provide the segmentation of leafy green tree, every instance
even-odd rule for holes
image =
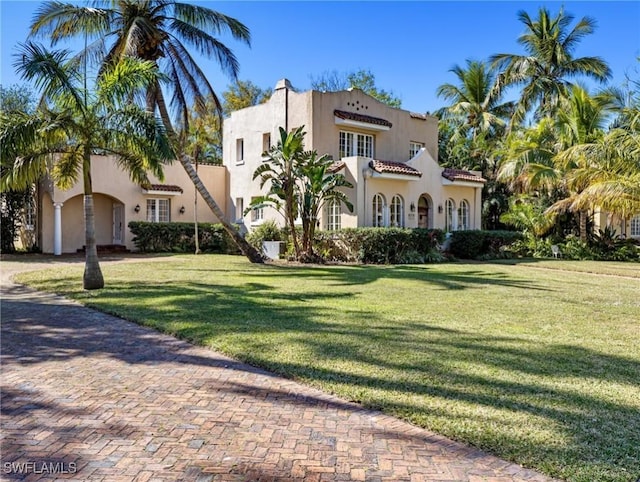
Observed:
[[[30,186],[24,189],[3,189],[0,193],[0,211],[1,221],[0,252],[5,253],[15,252],[15,241],[21,228],[25,223],[25,210],[29,205],[34,206],[35,186]],[[5,88],[0,85],[0,116],[3,124],[13,113],[22,112],[29,114],[33,112],[35,105],[34,95],[30,88],[24,85],[13,85]],[[0,178],[9,167],[2,165],[0,169]]]
[[[51,52],[38,45],[28,43],[22,47],[16,68],[24,80],[33,82],[44,93],[39,108],[34,115],[18,111],[3,118],[0,133],[0,161],[6,168],[0,181],[3,188],[25,188],[36,182],[47,173],[49,163],[53,164],[50,175],[60,188],[67,188],[79,181],[83,182],[86,256],[83,284],[84,289],[99,289],[105,286],[97,255],[91,169],[91,155],[98,151],[115,156],[120,167],[128,172],[133,182],[143,185],[149,185],[147,172],[162,178],[162,161],[172,159],[174,155],[162,124],[150,113],[128,103],[131,93],[138,92],[157,82],[157,70],[152,62],[140,62],[127,56],[98,80],[94,92],[85,90],[85,78],[76,62],[69,61],[67,52]]]
[[[263,103],[268,101],[272,94],[272,89],[262,89],[250,81],[245,81],[239,80],[234,84],[229,86],[227,91],[223,92],[223,109],[224,115],[228,116],[231,112]]]
[[[98,2],[97,6],[77,5],[53,1],[45,2],[37,12],[31,27],[32,34],[48,35],[53,43],[69,37],[83,36],[91,41],[80,55],[97,59],[101,66],[101,73],[107,72],[114,62],[126,56],[133,56],[154,63],[166,76],[171,100],[170,104],[181,124],[188,131],[190,109],[200,114],[205,112],[208,99],[212,99],[218,113],[222,114],[222,106],[216,93],[190,52],[194,51],[207,59],[215,59],[223,70],[233,78],[237,78],[239,64],[232,51],[215,36],[226,32],[235,39],[248,44],[251,40],[248,28],[238,20],[206,7],[169,0],[118,0],[111,2]],[[240,234],[227,218],[202,182],[190,159],[180,148],[184,144],[175,130],[159,80],[147,89],[145,97],[148,110],[153,111],[157,109],[177,152],[177,157],[200,194],[243,253],[253,262],[261,262],[265,259]]]
[[[574,58],[573,53],[582,39],[593,32],[595,28],[595,20],[589,17],[583,17],[571,28],[574,17],[565,13],[562,7],[556,16],[552,16],[547,8],[541,7],[535,20],[525,11],[518,12],[518,18],[526,26],[526,31],[518,38],[518,42],[525,50],[525,55],[501,53],[491,56],[492,65],[501,71],[499,78],[499,87],[514,85],[522,87],[520,98],[511,119],[511,125],[520,124],[529,112],[535,112],[536,118],[551,117],[557,112],[562,98],[567,96],[568,88],[573,85],[570,79],[581,76],[585,76],[604,83],[611,75],[611,71],[605,61],[598,57],[586,57]]]
[[[401,99],[394,94],[393,91],[388,91],[378,88],[375,83],[375,75],[369,70],[359,69],[361,70],[344,73],[339,73],[335,70],[325,72],[319,76],[311,78],[311,88],[315,90],[327,92],[335,92],[345,90],[352,88],[358,89],[384,103],[395,108],[400,108],[402,103]]]

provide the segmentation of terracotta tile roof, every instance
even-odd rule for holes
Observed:
[[[385,173],[407,175],[421,177],[423,173],[404,163],[400,162],[378,160],[374,160],[369,163],[369,167],[375,171],[379,173]]]
[[[175,185],[159,184],[152,184],[146,187],[143,186],[143,190],[144,189],[148,191],[155,191],[176,192],[183,193],[183,189],[180,187]]]
[[[424,120],[428,119],[427,118],[426,115],[421,114],[412,112],[410,112],[410,117],[413,118]]]
[[[331,173],[335,173],[343,169],[346,165],[346,163],[342,161],[335,161],[327,168],[326,172]]]
[[[392,123],[384,119],[379,118],[357,113],[350,112],[334,109],[334,115],[342,119],[350,120],[388,127],[390,128],[392,127]]]
[[[449,168],[445,168],[441,176],[451,181],[467,181],[485,183],[486,181],[485,179],[469,171],[465,170]]]

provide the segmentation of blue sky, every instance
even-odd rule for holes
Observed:
[[[536,2],[530,1],[508,2],[439,2],[423,1],[389,2],[344,1],[322,2],[217,1],[196,3],[210,6],[245,23],[252,32],[252,48],[247,47],[228,38],[222,39],[235,53],[241,64],[240,78],[264,87],[273,87],[278,79],[285,77],[302,90],[309,88],[310,78],[326,71],[344,72],[366,68],[374,73],[379,87],[393,92],[401,98],[405,109],[420,112],[433,112],[444,104],[435,94],[438,85],[456,80],[449,70],[455,64],[464,65],[465,59],[483,60],[495,53],[524,53],[516,41],[524,26],[517,20],[517,12],[524,9],[534,18],[540,6],[545,5],[555,14],[562,5],[578,19],[585,15],[595,18],[598,26],[594,34],[585,38],[574,52],[574,56],[600,56],[608,62],[613,71],[613,84],[622,84],[626,72],[640,78],[640,65],[636,59],[640,56],[640,2]],[[15,45],[26,38],[30,21],[40,2],[0,0],[1,61],[0,82],[5,86],[20,82],[12,67]],[[221,93],[230,83],[212,62],[202,64],[216,90]]]

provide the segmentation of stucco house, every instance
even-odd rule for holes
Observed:
[[[151,186],[146,189],[132,182],[127,173],[121,170],[113,157],[94,155],[92,159],[92,176],[97,246],[135,250],[132,240],[133,236],[128,227],[129,221],[143,221],[162,222],[166,221],[193,222],[195,214],[195,187],[178,161],[164,167],[164,181],[151,177]],[[68,190],[58,189],[50,179],[44,179],[39,186],[34,219],[31,226],[36,230],[35,241],[44,253],[62,254],[75,252],[85,245],[83,209],[83,189],[81,181]],[[199,165],[197,173],[220,205],[221,209],[226,210],[227,172],[223,166]],[[198,194],[198,221],[203,222],[218,222],[216,218]]]
[[[277,138],[280,125],[288,130],[304,125],[305,149],[331,155],[334,160],[333,169],[344,174],[353,187],[345,191],[354,206],[353,214],[337,205],[328,205],[321,219],[321,228],[331,230],[348,227],[383,226],[438,228],[448,231],[481,228],[481,192],[485,181],[478,172],[443,168],[438,165],[438,119],[434,116],[419,114],[391,107],[358,90],[335,92],[308,91],[300,93],[293,90],[287,79],[278,81],[271,99],[265,103],[233,112],[224,122],[223,163],[229,172],[229,190],[228,215],[237,222],[243,222],[250,231],[268,218],[283,224],[282,216],[271,208],[255,210],[244,216],[244,210],[260,192],[258,180],[252,180],[253,171],[265,160],[262,155]]]
[[[438,118],[389,107],[359,90],[326,93],[315,91],[295,92],[287,79],[279,81],[271,98],[265,103],[234,112],[224,121],[223,166],[200,165],[199,176],[230,220],[243,224],[249,231],[269,218],[284,224],[280,215],[272,209],[266,208],[243,215],[252,198],[260,195],[259,182],[252,180],[253,172],[264,160],[262,154],[276,140],[280,126],[288,130],[300,126],[306,127],[305,148],[330,154],[335,161],[332,168],[344,174],[354,187],[346,191],[355,208],[353,214],[337,205],[329,205],[323,214],[321,229],[370,226],[379,227],[385,226],[439,228],[449,231],[460,229],[481,229],[481,193],[485,180],[476,172],[441,168],[437,162],[438,140]],[[131,182],[127,174],[119,169],[114,158],[106,156],[93,156],[92,165],[97,245],[136,250],[127,224],[131,221],[170,221],[193,222],[195,189],[178,161],[165,167],[165,181],[152,178],[150,190]],[[68,190],[60,190],[46,178],[40,185],[32,224],[36,231],[35,241],[44,253],[72,253],[84,247],[82,187],[80,182]],[[218,222],[203,200],[198,200],[198,221],[203,222]]]

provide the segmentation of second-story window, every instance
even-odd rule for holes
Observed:
[[[237,140],[236,138],[236,164],[240,164],[244,162],[244,141],[242,138],[238,138]]]
[[[354,132],[340,131],[339,136],[339,154],[340,158],[344,157],[357,156],[373,158],[374,154],[374,135],[356,133]]]
[[[409,157],[410,159],[416,156],[424,146],[424,144],[423,143],[415,142],[411,141],[409,149],[410,153]]]
[[[271,145],[271,134],[269,133],[263,133],[262,138],[262,146],[263,156],[270,149]]]

